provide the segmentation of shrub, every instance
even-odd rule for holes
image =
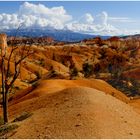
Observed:
[[[18,126],[17,124],[9,124],[11,125],[7,124],[6,125],[2,125],[0,128],[0,136],[2,136],[11,131],[19,127]]]
[[[26,120],[25,119],[30,117],[32,114],[33,113],[25,112],[23,113],[12,121],[15,122]]]
[[[32,87],[35,88],[39,85],[38,81],[36,81],[32,83]]]
[[[71,78],[77,76],[78,75],[78,71],[76,67],[75,66],[72,70],[71,68],[71,74],[70,72]]]
[[[92,65],[88,63],[84,63],[83,66],[84,76],[87,77],[88,77],[93,74],[94,70],[93,72],[93,66]]]
[[[20,87],[16,86],[15,87],[16,90],[20,90]]]
[[[45,62],[44,59],[41,59],[39,63],[39,66],[40,64],[43,68],[45,66]]]
[[[40,79],[41,77],[41,75],[39,71],[36,71],[35,74],[37,77],[37,79]]]

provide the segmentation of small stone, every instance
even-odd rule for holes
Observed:
[[[127,123],[127,121],[123,121],[126,123]]]
[[[68,99],[64,99],[64,102],[68,101]]]
[[[133,135],[133,133],[131,132],[128,134]]]
[[[78,127],[82,125],[76,124],[75,127]]]
[[[54,105],[57,106],[59,104],[57,103]]]
[[[77,116],[81,116],[81,114],[77,114]]]

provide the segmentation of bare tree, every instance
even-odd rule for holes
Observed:
[[[31,45],[28,45],[27,47],[26,42],[24,45],[20,46],[13,46],[13,45],[9,47],[7,45],[7,38],[6,34],[0,34],[0,40],[1,58],[1,66],[0,64],[1,72],[1,89],[3,105],[3,115],[4,123],[7,123],[8,121],[8,95],[11,91],[14,84],[19,75],[20,74],[22,61],[28,57],[29,55],[33,54],[33,51],[31,49]],[[11,75],[11,65],[13,65],[14,69]],[[14,41],[16,37],[12,40]]]

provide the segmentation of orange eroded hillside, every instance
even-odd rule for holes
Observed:
[[[54,92],[50,94],[46,94],[45,91],[40,91],[41,95],[38,94],[38,98],[33,98],[29,100],[26,100],[15,105],[11,105],[10,112],[16,113],[22,110],[27,111],[34,111],[32,116],[28,119],[20,123],[20,126],[14,134],[9,138],[139,138],[140,134],[139,128],[140,124],[140,114],[138,114],[128,105],[117,99],[98,90],[92,88],[84,87],[67,87],[67,88],[57,92]]]
[[[128,102],[129,102],[129,99],[122,93],[118,91],[105,82],[101,80],[93,79],[95,80],[44,80],[38,83],[38,85],[32,92],[28,93],[28,89],[23,92],[20,92],[14,95],[12,100],[10,101],[9,105],[9,109],[11,109],[15,112],[10,111],[10,114],[14,115],[20,112],[17,111],[23,112],[21,111],[23,111],[20,107],[18,110],[18,103],[25,101],[25,102],[32,99],[37,97],[37,98],[41,96],[52,94],[55,92],[60,91],[67,88],[74,87],[88,87],[92,88],[105,92],[107,94],[113,95],[115,97],[123,101]],[[27,109],[27,111],[31,111],[31,109],[30,107],[29,109],[27,104],[25,107],[25,109]],[[35,109],[36,111],[35,107],[33,110]],[[17,108],[16,110],[14,109]]]

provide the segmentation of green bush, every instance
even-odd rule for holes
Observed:
[[[2,136],[11,131],[19,127],[18,126],[17,124],[4,124],[6,125],[2,125],[0,128],[0,136]]]
[[[74,77],[78,75],[78,70],[74,67],[75,68],[71,69],[71,77]]]
[[[15,122],[26,120],[25,119],[30,117],[32,114],[33,113],[25,112],[23,113],[12,121]]]
[[[83,66],[84,76],[87,77],[91,76],[94,72],[93,69],[93,65],[92,65],[88,63],[84,63]]]
[[[38,81],[36,81],[32,83],[32,87],[35,88],[39,85]]]

